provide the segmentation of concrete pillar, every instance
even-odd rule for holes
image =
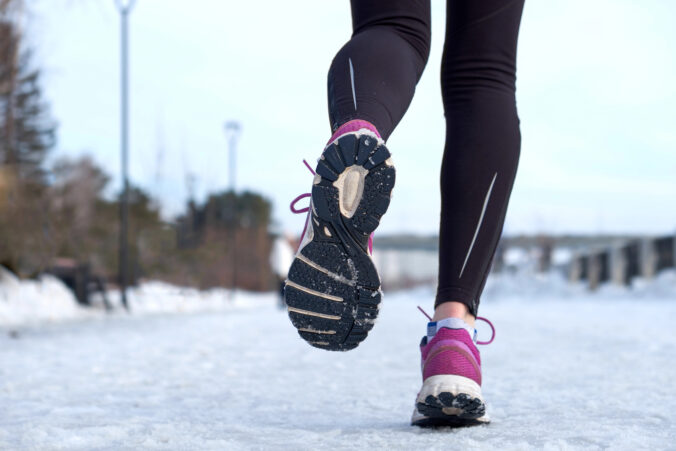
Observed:
[[[589,257],[585,255],[579,255],[574,256],[571,262],[569,269],[569,280],[572,284],[588,278],[588,265]]]
[[[647,279],[651,279],[656,275],[657,269],[657,253],[655,247],[655,241],[651,238],[646,238],[641,241],[640,254],[640,272],[641,276]]]
[[[610,273],[612,284],[623,286],[628,284],[628,279],[627,275],[628,269],[628,254],[626,244],[621,246],[616,246],[611,249],[610,266],[611,266]]]
[[[674,264],[675,252],[675,241],[674,236],[668,235],[654,240],[654,245],[657,257],[656,272],[658,272],[664,269],[672,268],[676,265]]]
[[[537,268],[538,272],[547,272],[550,270],[552,261],[552,255],[554,247],[554,241],[552,237],[544,235],[537,236],[538,256]]]

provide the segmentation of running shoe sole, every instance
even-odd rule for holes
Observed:
[[[423,427],[440,427],[444,426],[461,427],[485,424],[490,422],[486,412],[485,404],[480,393],[480,387],[473,381],[462,376],[444,375],[428,377],[416,399],[416,405],[411,421],[412,425]]]
[[[290,319],[302,338],[315,347],[328,350],[343,351],[352,349],[365,339],[376,319],[381,298],[380,279],[368,251],[369,236],[378,226],[381,218],[388,208],[395,179],[395,170],[391,162],[390,153],[380,138],[363,131],[345,134],[327,146],[319,159],[313,184],[308,224],[302,243],[290,268],[284,291]]]

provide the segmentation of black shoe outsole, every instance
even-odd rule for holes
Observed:
[[[417,420],[412,421],[412,425],[423,427],[461,427],[474,426],[488,423],[484,416],[485,414],[485,404],[481,399],[472,397],[464,393],[456,395],[449,392],[442,392],[435,396],[431,395],[427,396],[424,402],[418,402],[416,408],[418,413],[425,416]],[[458,409],[462,412],[458,414],[448,414],[443,411],[444,408],[454,408]]]
[[[317,164],[315,181],[312,190],[310,221],[307,227],[312,227],[313,238],[301,250],[292,263],[284,291],[290,319],[302,338],[315,347],[327,350],[342,351],[353,349],[366,338],[376,319],[381,298],[379,276],[367,250],[369,235],[375,230],[388,207],[395,180],[395,169],[389,162],[390,151],[373,136],[347,134],[326,148]],[[339,190],[333,184],[343,172],[356,164],[366,170],[363,193],[352,217],[343,216],[340,209]]]

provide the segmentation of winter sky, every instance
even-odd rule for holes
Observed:
[[[326,73],[332,58],[351,34],[349,2],[307,0],[251,2],[138,0],[131,17],[131,179],[162,199],[166,216],[179,212],[187,199],[187,175],[194,176],[196,197],[227,187],[228,162],[223,123],[229,119],[240,120],[243,129],[238,150],[238,188],[260,191],[274,202],[274,217],[284,229],[296,233],[304,220],[287,212],[288,201],[309,189],[311,178],[301,161],[317,158],[329,134],[325,94]],[[521,161],[506,225],[506,232],[672,232],[676,227],[676,82],[676,2],[665,0],[573,0],[561,1],[527,0],[519,43],[517,95],[523,138]],[[34,0],[28,25],[54,116],[60,124],[58,148],[51,157],[89,153],[114,176],[114,188],[119,189],[119,24],[113,0]],[[408,113],[388,142],[398,169],[393,203],[379,231],[436,233],[438,223],[438,177],[444,138],[444,122],[438,82],[443,38],[445,1],[433,0],[433,52]]]

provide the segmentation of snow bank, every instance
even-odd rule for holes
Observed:
[[[483,295],[484,300],[499,300],[507,298],[526,298],[530,300],[536,298],[541,300],[554,299],[568,299],[585,300],[591,298],[638,299],[676,299],[676,270],[666,270],[659,273],[654,279],[648,280],[638,278],[633,280],[631,286],[627,287],[614,285],[610,283],[602,284],[596,292],[589,291],[585,282],[571,284],[563,274],[557,271],[552,271],[548,273],[538,273],[527,270],[492,274],[488,279]]]
[[[71,291],[58,279],[49,275],[44,275],[36,280],[20,280],[13,274],[0,266],[0,326],[12,326],[68,320],[91,316],[92,312],[78,306],[77,302]]]
[[[545,302],[552,299],[582,302],[592,299],[610,298],[615,299],[676,299],[676,270],[663,271],[653,280],[636,279],[631,287],[620,287],[609,284],[604,285],[596,292],[592,293],[582,284],[571,284],[558,272],[539,274],[527,268],[519,271],[494,274],[489,277],[481,302],[512,300],[524,302]],[[79,305],[70,291],[60,280],[46,274],[37,280],[20,280],[4,268],[0,268],[0,327],[11,327],[101,317],[107,315],[99,298],[94,298],[95,307],[86,308]],[[160,281],[149,281],[129,290],[128,297],[132,314],[137,315],[176,313],[189,313],[254,308],[263,304],[274,304],[275,296],[269,293],[259,294],[240,291],[233,293],[226,289],[199,290],[192,288],[174,286]],[[116,314],[122,314],[119,292],[111,291],[108,296]],[[414,294],[419,297],[427,297],[434,291],[432,287],[422,287],[403,295]]]
[[[107,315],[100,299],[94,297],[94,307],[84,307],[79,304],[70,290],[58,279],[50,275],[44,275],[36,280],[20,280],[14,275],[0,266],[0,327],[14,327],[101,317]],[[237,309],[255,308],[263,303],[274,303],[270,294],[259,294],[240,291],[233,293],[224,289],[215,289],[203,291],[185,287],[178,287],[158,281],[150,281],[128,291],[128,299],[132,315],[143,315],[169,313],[188,313]],[[107,293],[116,314],[123,314],[119,292],[114,291]]]

